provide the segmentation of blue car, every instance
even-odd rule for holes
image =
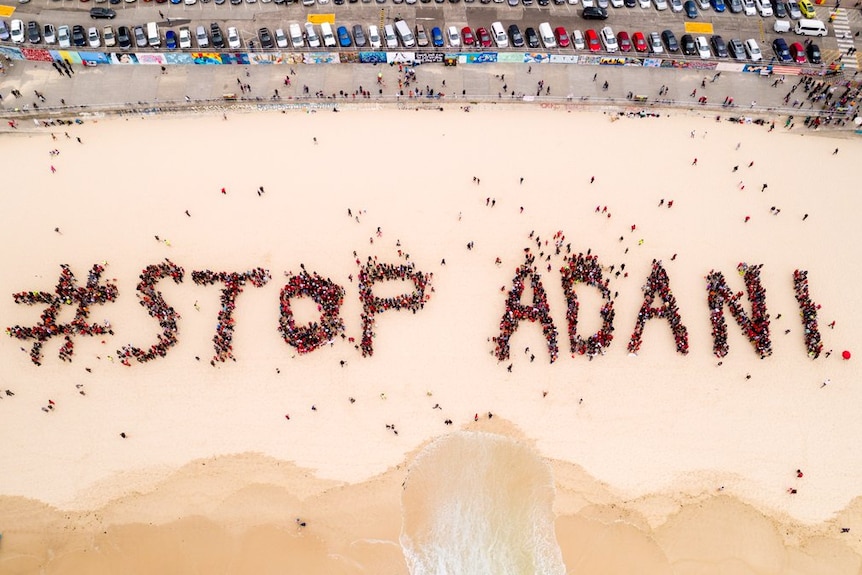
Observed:
[[[344,25],[337,28],[337,34],[340,46],[343,47],[350,47],[352,44],[351,38],[347,29]]]
[[[783,38],[779,38],[773,41],[773,49],[777,58],[783,62],[791,62],[793,59],[790,53],[788,46],[786,42]]]
[[[715,12],[724,12],[726,8],[726,6],[724,2],[724,0],[711,0],[710,3],[712,7]]]
[[[170,50],[174,50],[177,49],[177,38],[176,33],[172,30],[168,30],[165,34],[166,47]]]
[[[698,17],[698,11],[694,0],[686,0],[683,6],[685,12],[687,17],[691,19],[694,19]]]
[[[434,47],[444,47],[444,41],[442,32],[439,27],[435,27],[431,29],[432,43]]]

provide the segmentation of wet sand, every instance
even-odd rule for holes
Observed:
[[[231,572],[407,572],[399,544],[402,482],[417,450],[442,434],[461,429],[486,429],[526,441],[551,465],[556,489],[556,532],[567,570],[606,572],[718,572],[732,564],[741,572],[856,573],[860,567],[859,462],[848,455],[859,432],[856,364],[839,356],[860,339],[852,251],[861,238],[855,219],[861,200],[849,190],[859,142],[688,116],[612,119],[598,112],[474,109],[467,115],[455,107],[446,111],[236,114],[229,117],[112,119],[59,130],[7,134],[0,143],[11,166],[0,231],[5,246],[0,304],[4,327],[36,323],[41,308],[13,304],[12,292],[51,289],[64,262],[82,279],[94,263],[108,261],[104,279],[116,278],[118,301],[93,308],[92,319],[110,319],[114,337],[76,338],[73,363],[59,361],[56,341],[46,344],[41,368],[8,336],[0,349],[5,393],[0,406],[5,440],[1,516],[16,518],[3,526],[0,562],[11,573],[129,570],[180,572],[226,564]],[[616,298],[615,340],[602,358],[570,357],[557,255],[550,273],[540,266],[562,352],[552,365],[538,327],[524,323],[512,339],[512,359],[499,363],[492,354],[508,287],[533,231],[544,240],[561,230],[575,253],[591,250],[605,266],[625,264],[629,277],[609,275]],[[403,264],[404,254],[432,279],[434,290],[421,312],[386,312],[377,317],[373,356],[364,358],[348,340],[300,357],[278,334],[278,302],[285,271],[314,270],[345,287],[344,333],[358,341],[361,329],[355,258]],[[744,290],[737,263],[763,264],[774,354],[761,360],[728,316],[730,352],[720,367],[713,353],[704,277],[711,269],[722,270],[733,290]],[[160,329],[136,301],[138,273],[166,258],[185,268],[187,278],[179,286],[163,280],[158,287],[181,315],[179,342],[162,360],[126,367],[107,359],[126,343],[148,347]],[[273,277],[264,288],[247,287],[237,300],[234,362],[209,366],[220,289],[193,285],[191,270],[242,271],[260,266]],[[666,322],[650,320],[637,358],[626,350],[652,259],[662,259],[690,337],[690,354],[677,355]],[[807,269],[825,346],[833,355],[812,361],[805,352],[791,278],[794,269]],[[580,334],[599,328],[597,294],[580,288]],[[316,317],[314,305],[294,303],[298,323]],[[508,145],[506,134],[525,134],[538,145]],[[395,296],[405,285],[375,287],[376,292]]]

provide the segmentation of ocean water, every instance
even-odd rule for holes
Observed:
[[[440,438],[425,448],[410,467],[402,496],[402,528],[400,541],[411,575],[525,575],[529,574],[564,575],[566,571],[555,535],[552,507],[554,496],[553,479],[549,468],[530,447],[503,436],[479,432],[456,432]]]

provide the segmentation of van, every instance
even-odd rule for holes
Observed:
[[[206,30],[203,26],[200,25],[196,27],[195,36],[198,47],[202,49],[209,47],[209,37]]]
[[[368,25],[368,36],[369,46],[373,49],[379,49],[381,46],[381,40],[377,26],[373,25]]]
[[[415,46],[415,38],[406,22],[402,20],[395,21],[395,29],[400,39],[402,44],[405,48],[409,48]]]
[[[323,41],[323,45],[328,48],[336,46],[336,42],[334,34],[331,25],[327,22],[322,22],[320,25],[321,33],[321,37]]]
[[[551,27],[548,22],[544,22],[539,25],[539,35],[546,49],[556,48],[556,41]]]
[[[386,24],[384,27],[384,34],[383,34],[385,42],[387,48],[397,48],[398,44],[396,36],[392,25]]]
[[[146,30],[148,43],[150,47],[159,47],[161,42],[157,22],[148,22]]]
[[[803,18],[803,19],[798,20],[794,31],[797,35],[816,36],[825,36],[828,32],[826,25],[820,20],[807,19]]]
[[[498,48],[506,48],[509,44],[508,37],[504,28],[502,24],[498,21],[499,22],[493,22],[491,26],[491,33]]]
[[[298,23],[291,23],[289,27],[289,34],[292,45],[295,48],[300,48],[304,46],[304,42],[301,29]]]
[[[316,32],[314,27],[312,23],[308,22],[304,23],[305,29],[306,39],[310,48],[315,48],[320,47],[320,39]]]
[[[790,31],[791,27],[789,21],[785,20],[776,20],[773,25],[773,30],[777,33],[785,33]]]

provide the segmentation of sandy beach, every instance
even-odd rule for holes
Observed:
[[[58,358],[62,337],[46,341],[38,367],[30,358],[33,341],[4,336],[0,351],[0,425],[4,439],[0,488],[0,570],[6,573],[151,572],[406,573],[423,571],[405,557],[404,541],[418,541],[431,516],[457,494],[436,493],[444,477],[471,472],[493,484],[511,467],[531,471],[500,497],[534,495],[567,573],[857,573],[862,567],[862,460],[852,454],[860,433],[857,345],[862,336],[853,254],[862,239],[857,220],[862,201],[852,188],[852,170],[862,153],[861,142],[816,132],[662,112],[659,118],[581,110],[452,105],[440,111],[384,110],[299,111],[104,119],[52,130],[27,126],[0,137],[9,170],[2,200],[0,310],[4,328],[36,325],[45,306],[15,304],[13,293],[53,291],[65,263],[83,287],[94,264],[105,266],[99,281],[117,286],[114,301],[88,307],[88,323],[109,324],[113,334],[73,336],[72,362]],[[571,351],[561,268],[578,253],[597,257],[613,298],[613,342],[593,359]],[[279,330],[281,289],[304,270],[343,288],[343,334],[307,354],[286,343]],[[762,359],[725,306],[728,354],[716,357],[705,276],[721,271],[731,292],[746,292],[738,264],[759,265],[772,350]],[[362,354],[363,300],[358,277],[370,258],[373,265],[409,266],[429,280],[421,310],[387,310],[374,315],[373,354]],[[528,247],[547,298],[560,352],[553,363],[540,324],[523,320],[510,339],[510,358],[499,360],[494,349],[516,270],[525,263]],[[181,284],[164,277],[154,286],[178,315],[176,342],[154,361],[121,363],[123,346],[151,347],[162,329],[137,298],[141,270],[167,261],[183,269]],[[677,353],[673,332],[663,318],[648,319],[637,355],[628,348],[655,259],[666,272],[688,339],[688,354]],[[265,286],[246,285],[235,301],[231,358],[218,362],[213,345],[223,285],[196,285],[194,271],[240,273],[257,268],[269,271]],[[461,435],[478,444],[500,436],[533,453],[482,458],[467,449],[436,476],[418,465],[442,438]],[[823,347],[816,360],[809,356],[794,286],[794,270],[805,270]],[[578,284],[578,334],[587,337],[601,328],[599,289]],[[320,322],[320,308],[308,297],[290,300],[296,325]],[[413,293],[413,282],[393,280],[370,286],[379,299]],[[58,322],[71,322],[76,306],[61,305]],[[534,301],[529,279],[521,305]]]

